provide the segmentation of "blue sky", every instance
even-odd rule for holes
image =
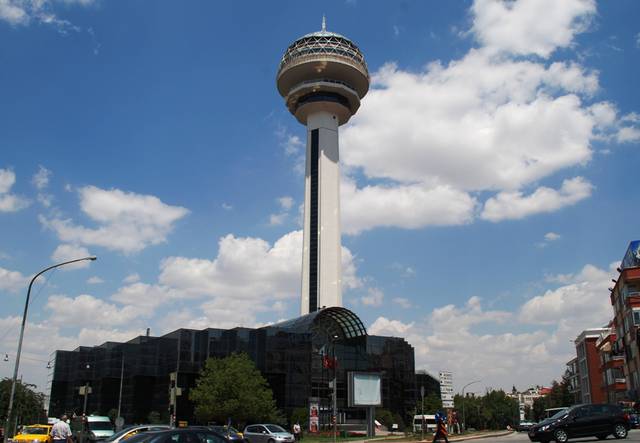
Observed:
[[[545,384],[560,376],[573,351],[570,341],[584,328],[602,326],[612,317],[607,288],[629,241],[638,238],[637,166],[640,159],[640,4],[634,1],[547,0],[427,2],[338,1],[322,2],[112,2],[104,0],[0,0],[0,352],[9,354],[11,362],[0,364],[0,376],[11,375],[20,317],[29,276],[56,261],[94,253],[99,260],[80,268],[57,270],[35,287],[25,339],[24,378],[43,386],[50,351],[135,337],[149,327],[156,336],[179,327],[257,326],[298,315],[301,248],[300,215],[303,193],[304,128],[289,114],[274,85],[281,54],[294,39],[320,28],[322,13],[327,15],[328,29],[350,37],[365,53],[373,84],[357,115],[341,131],[344,299],[374,334],[404,336],[416,349],[416,368],[453,371],[455,386],[482,377],[477,389]]]

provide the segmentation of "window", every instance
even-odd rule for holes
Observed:
[[[200,443],[226,443],[225,439],[213,433],[204,432],[200,432],[196,434],[198,438]]]
[[[633,324],[637,326],[640,326],[640,309],[633,309]]]

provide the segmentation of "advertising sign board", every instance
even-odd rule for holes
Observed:
[[[309,433],[319,433],[319,399],[315,397],[311,397],[309,400]]]
[[[348,372],[348,403],[350,407],[382,406],[381,384],[382,386],[381,374],[377,373],[355,372]]]

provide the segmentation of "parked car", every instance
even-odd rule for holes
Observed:
[[[38,424],[32,425],[24,426],[21,432],[13,437],[13,439],[9,439],[15,443],[51,443],[52,439],[50,433],[52,426],[48,425],[43,425]]]
[[[245,427],[243,434],[248,443],[290,443],[294,442],[294,436],[279,426],[274,424],[256,424]]]
[[[114,427],[108,416],[100,416],[90,415],[88,416],[79,416],[73,417],[70,425],[74,440],[78,443],[92,443],[109,438],[114,434]]]
[[[517,432],[521,432],[528,431],[531,427],[535,425],[535,423],[530,421],[528,421],[522,420],[524,421],[520,421],[518,425],[516,426],[516,430]]]
[[[118,443],[122,441],[127,440],[135,435],[145,432],[167,430],[171,429],[171,427],[167,425],[135,425],[123,429],[105,440],[103,443]]]
[[[245,441],[242,434],[240,433],[234,428],[230,426],[216,425],[207,426],[209,429],[221,435],[230,443],[241,443]]]
[[[591,404],[587,405],[576,405],[565,411],[560,411],[555,415],[531,427],[527,434],[532,442],[549,442],[553,440],[559,443],[566,443],[570,438],[595,436],[599,439],[604,439],[611,434],[618,439],[626,438],[629,428],[629,418],[619,405]]]
[[[637,411],[633,408],[626,408],[625,407],[624,412],[629,415],[629,421],[630,427],[634,429],[640,427],[640,417]]]
[[[162,431],[152,431],[140,433],[128,439],[125,443],[227,443],[225,439],[218,434],[203,427],[190,427],[188,428],[178,428]]]

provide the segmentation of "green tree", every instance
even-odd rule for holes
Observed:
[[[18,417],[18,424],[25,424],[36,423],[46,419],[46,413],[44,410],[44,394],[35,391],[36,385],[21,382],[17,380],[15,392],[12,415],[10,422],[14,423],[15,417]],[[6,419],[11,389],[12,379],[5,378],[0,381],[0,416],[3,424]],[[13,429],[10,429],[11,433],[12,433]]]
[[[545,403],[547,408],[553,408],[564,407],[573,405],[574,401],[574,397],[571,393],[569,389],[569,383],[568,379],[564,379],[560,382],[553,380],[550,393],[545,397]]]
[[[389,410],[382,408],[376,408],[375,413],[375,418],[390,431],[391,426],[394,422],[394,418],[393,414]]]
[[[195,404],[195,414],[197,419],[202,422],[214,421],[224,423],[230,418],[236,423],[245,424],[251,422],[284,422],[283,415],[278,411],[272,392],[267,382],[246,354],[233,354],[225,358],[219,359],[208,359],[196,383],[196,387],[190,391],[190,398]]]
[[[301,408],[296,408],[292,411],[290,419],[290,424],[299,423],[303,429],[308,429],[309,417],[309,409],[305,407],[299,407]]]
[[[534,398],[532,411],[533,413],[533,417],[534,421],[538,422],[542,420],[544,418],[545,414],[546,405],[545,398],[543,397]]]

